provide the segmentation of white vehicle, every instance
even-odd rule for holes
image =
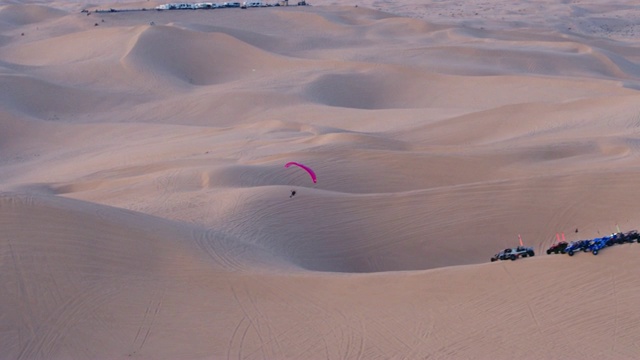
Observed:
[[[211,9],[216,7],[216,5],[212,3],[198,3],[196,4],[195,5],[196,9]]]
[[[499,260],[515,260],[518,258],[523,258],[536,256],[533,247],[519,246],[515,248],[508,248],[496,254],[491,258],[491,262]]]
[[[224,5],[224,7],[239,7],[242,5],[238,2],[226,2],[222,5]]]
[[[243,3],[243,6],[248,7],[261,7],[265,5],[260,1],[247,1]]]

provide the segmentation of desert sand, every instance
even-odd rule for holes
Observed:
[[[152,8],[162,1],[53,1],[1,1],[0,11],[0,359],[638,359],[640,349],[640,244],[617,245],[594,255],[545,255],[558,233],[570,241],[640,228],[640,10],[634,1],[436,1],[312,1],[312,6],[184,11],[95,12],[100,9]],[[496,251],[518,245],[518,235],[538,256],[514,261],[488,262]],[[289,160],[309,165],[318,174],[316,185],[301,168],[283,168]]]

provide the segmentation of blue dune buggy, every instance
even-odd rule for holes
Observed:
[[[611,237],[603,237],[601,238],[596,238],[590,241],[587,249],[593,253],[593,255],[597,255],[599,251],[603,248],[608,246],[607,243],[610,238]]]
[[[569,256],[573,256],[575,252],[582,251],[588,251],[588,247],[590,242],[589,240],[578,240],[570,243],[565,249],[565,254],[566,252]]]

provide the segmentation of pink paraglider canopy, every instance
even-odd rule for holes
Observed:
[[[294,162],[287,162],[289,163],[285,164],[285,168],[287,168],[293,165],[297,166],[307,171],[313,181],[313,183],[316,183],[317,182],[317,178],[315,172],[310,168],[300,163]]]

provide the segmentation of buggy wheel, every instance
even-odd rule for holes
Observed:
[[[497,260],[495,258],[491,258],[491,262],[495,262]]]
[[[571,250],[570,250],[566,253],[570,256],[573,256],[574,254],[575,253]]]
[[[536,254],[532,251],[531,251],[527,253],[529,257],[532,257]]]
[[[548,255],[551,254],[551,250],[547,249],[546,252]]]
[[[509,258],[513,261],[517,260],[516,259],[516,257],[513,253]]]
[[[596,249],[594,250],[593,251],[593,255],[597,255],[598,254],[598,250]]]

